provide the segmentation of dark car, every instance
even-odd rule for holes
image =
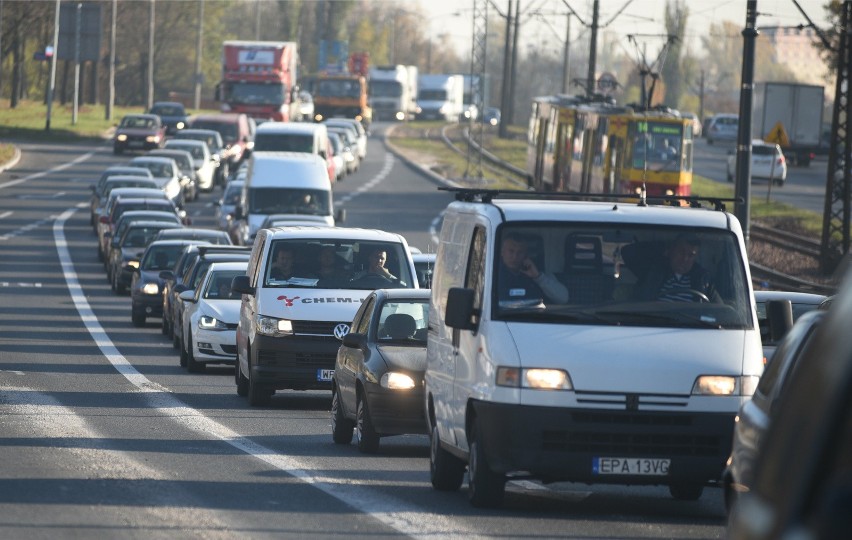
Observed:
[[[435,266],[436,254],[432,253],[413,253],[412,258],[415,266],[419,287],[425,289],[430,289],[434,266]]]
[[[235,171],[246,156],[253,138],[253,130],[248,116],[243,113],[223,113],[212,115],[200,115],[193,118],[190,125],[191,129],[215,130],[220,133],[224,146],[223,159],[228,160],[228,167],[230,171]]]
[[[108,254],[110,243],[115,235],[115,225],[124,212],[140,210],[159,211],[172,213],[179,217],[182,221],[186,220],[182,211],[178,210],[171,202],[164,198],[154,198],[153,196],[131,195],[127,197],[116,197],[117,192],[127,189],[135,190],[144,188],[118,188],[111,193],[109,199],[110,201],[105,209],[104,214],[99,218],[98,239],[98,256],[104,261],[108,260]],[[162,191],[158,191],[161,197],[165,197]]]
[[[792,322],[796,322],[804,313],[820,308],[827,297],[823,295],[788,291],[755,291],[754,295],[765,360],[769,360],[772,356],[781,336],[774,340],[771,332],[767,306],[769,301],[789,300],[792,308]]]
[[[182,130],[175,135],[175,139],[184,139],[199,140],[206,143],[213,158],[218,162],[218,166],[215,171],[215,178],[217,183],[224,184],[225,180],[229,176],[230,172],[227,152],[222,137],[218,131],[209,129],[197,129],[193,128]]]
[[[113,150],[115,154],[120,154],[127,150],[149,150],[162,147],[166,134],[166,130],[159,116],[148,114],[131,114],[123,117],[115,132],[113,139]]]
[[[332,420],[332,437],[336,444],[349,444],[353,436],[353,427],[359,451],[371,454],[378,449],[380,437],[410,433],[426,433],[423,378],[426,367],[426,336],[428,321],[430,291],[422,289],[379,290],[373,292],[365,300],[354,318],[350,332],[343,337],[343,344],[338,350],[333,377]]]
[[[846,286],[835,298],[816,332],[801,352],[796,368],[788,376],[781,397],[771,410],[767,433],[759,445],[753,479],[749,491],[740,494],[731,512],[727,534],[732,539],[824,538],[848,538],[852,529],[852,393],[852,335],[849,331],[849,322],[852,317],[852,292],[847,279]]]
[[[91,211],[90,224],[96,227],[99,215],[97,210],[103,206],[103,187],[105,183],[110,177],[117,176],[141,176],[149,179],[153,177],[147,168],[124,166],[110,166],[101,175],[96,183],[91,186],[93,192],[93,196],[91,200]]]
[[[483,123],[493,126],[499,126],[501,119],[501,112],[499,108],[493,107],[487,107],[484,112],[482,119]]]
[[[738,420],[735,425],[731,454],[722,477],[726,507],[730,509],[734,503],[739,492],[747,491],[752,484],[759,445],[765,434],[771,412],[784,390],[787,377],[793,372],[802,352],[826,315],[826,311],[812,311],[802,315],[794,326],[780,342],[776,351],[766,368],[751,399],[742,405],[738,413]]]
[[[91,210],[90,222],[94,227],[103,211],[109,195],[113,189],[124,188],[134,188],[159,189],[159,185],[152,177],[123,175],[114,175],[107,178],[107,180],[98,186],[92,185]]]
[[[163,290],[163,280],[159,275],[161,271],[172,269],[184,248],[193,242],[184,240],[163,240],[159,241],[153,241],[149,244],[140,260],[139,267],[134,270],[130,288],[131,300],[131,318],[133,325],[139,327],[144,326],[147,317],[162,317],[163,304],[162,300]]]
[[[130,223],[111,251],[109,263],[112,277],[112,289],[118,294],[123,294],[131,282],[134,270],[138,268],[141,257],[156,233],[165,228],[179,228],[183,225],[163,221],[137,221]]]
[[[167,280],[164,301],[164,325],[168,316],[169,331],[175,348],[181,347],[180,332],[175,330],[182,328],[182,302],[179,298],[180,293],[196,287],[212,261],[221,262],[227,262],[248,260],[250,253],[250,248],[239,246],[226,246],[201,245],[195,248],[187,255],[191,259],[184,267],[181,274],[176,276],[173,272],[165,271],[160,276]]]
[[[111,257],[111,251],[117,247],[119,240],[128,226],[132,223],[138,221],[159,221],[180,224],[180,217],[171,212],[143,209],[141,210],[131,210],[123,213],[116,221],[114,227],[114,232],[110,233],[107,239],[107,243],[104,249],[105,268],[107,272],[108,281],[112,282],[111,266],[108,263]]]
[[[166,134],[171,135],[186,127],[188,117],[184,105],[178,102],[155,102],[150,109],[149,113],[160,117],[166,128]]]

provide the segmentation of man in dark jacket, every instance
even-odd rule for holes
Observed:
[[[638,298],[644,300],[656,300],[668,302],[699,302],[704,301],[721,302],[721,299],[710,280],[706,270],[696,261],[700,248],[700,241],[696,236],[683,234],[677,237],[666,249],[662,259],[638,272],[639,281]]]

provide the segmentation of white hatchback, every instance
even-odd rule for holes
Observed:
[[[752,178],[757,178],[772,179],[776,185],[783,186],[786,180],[787,168],[787,163],[780,146],[774,143],[768,143],[761,140],[752,140],[751,174]],[[733,183],[736,173],[736,153],[732,151],[728,156],[727,163],[727,180]]]

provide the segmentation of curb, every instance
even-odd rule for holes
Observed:
[[[14,153],[12,158],[8,161],[6,163],[0,164],[0,173],[2,173],[9,169],[10,169],[17,165],[20,160],[22,156],[19,146],[14,146]]]
[[[390,141],[390,137],[399,124],[393,124],[384,131],[382,139],[385,146],[393,155],[409,166],[419,171],[430,178],[434,181],[449,187],[461,187],[461,185],[426,168],[408,158],[394,145]]]

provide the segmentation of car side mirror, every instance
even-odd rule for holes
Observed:
[[[249,276],[245,275],[240,275],[233,278],[231,286],[231,290],[242,294],[255,295],[255,288],[251,286]]]
[[[364,334],[351,332],[343,336],[342,344],[347,347],[359,349],[363,348],[366,344],[366,337]]]
[[[175,276],[172,270],[162,270],[158,275],[159,278],[164,280],[167,281],[172,280],[176,277]]]
[[[341,208],[342,209],[338,209],[335,215],[335,222],[338,223],[342,223],[345,221],[346,217],[346,210]]]
[[[194,303],[195,301],[195,291],[193,290],[185,290],[179,294],[179,298],[183,301]]]
[[[447,300],[445,315],[445,322],[447,326],[461,330],[476,330],[476,324],[472,321],[475,314],[474,303],[474,293],[473,289],[461,288],[456,288],[449,289]]]
[[[179,294],[189,289],[190,288],[186,285],[181,283],[174,286],[174,291]]]

